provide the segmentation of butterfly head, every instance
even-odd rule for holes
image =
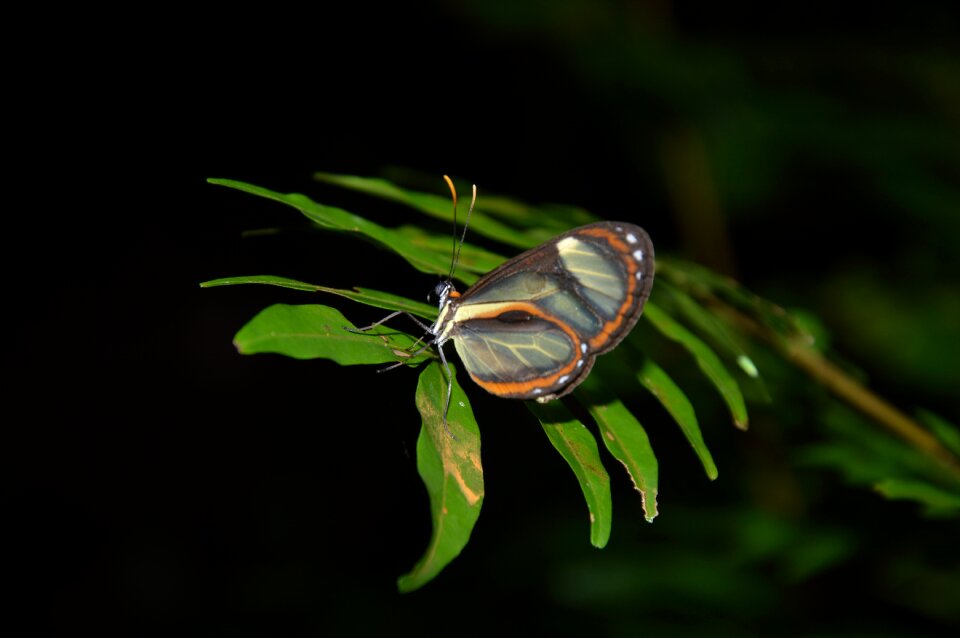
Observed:
[[[437,303],[441,311],[449,299],[459,297],[459,294],[456,290],[451,280],[446,279],[441,281],[436,285],[435,289],[428,294],[427,298],[429,303]]]

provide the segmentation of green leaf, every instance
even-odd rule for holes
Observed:
[[[550,442],[566,461],[574,473],[581,487],[588,507],[590,522],[590,540],[592,545],[602,549],[608,542],[612,524],[612,501],[610,489],[609,477],[601,461],[597,444],[593,434],[558,401],[542,404],[529,401],[525,404],[537,416]]]
[[[338,295],[366,305],[387,310],[403,311],[432,321],[437,315],[437,307],[396,295],[369,288],[356,287],[352,290],[340,289],[318,286],[317,291]]]
[[[930,428],[941,442],[956,455],[960,456],[960,428],[932,412],[925,410],[918,410],[918,416],[921,421]]]
[[[483,213],[506,221],[512,226],[519,228],[538,228],[551,235],[555,235],[574,227],[598,221],[597,217],[584,209],[573,205],[545,203],[534,206],[513,198],[494,193],[483,185],[478,187],[478,204],[482,203]],[[383,168],[380,175],[399,187],[423,190],[430,192],[442,192],[446,197],[447,187],[439,182],[437,174],[396,166]],[[466,181],[454,178],[455,182]]]
[[[781,336],[798,339],[809,345],[815,344],[816,339],[783,308],[753,293],[737,281],[727,276],[716,273],[701,265],[677,259],[663,257],[657,259],[657,276],[672,283],[696,298],[709,298],[722,301],[738,309]]]
[[[464,269],[477,274],[484,274],[497,267],[506,261],[505,257],[491,251],[476,246],[470,243],[464,243],[460,248],[459,259],[457,263],[457,270]],[[395,229],[410,240],[412,245],[436,252],[441,254],[446,253],[449,264],[453,257],[453,236],[427,235],[420,228],[411,226],[402,226]]]
[[[746,375],[760,383],[758,370],[751,358],[746,352],[732,337],[723,323],[715,316],[688,294],[666,281],[660,281],[657,288],[658,300],[665,296],[675,309],[674,316],[678,315],[685,319],[686,323],[708,337],[732,359],[736,362]],[[763,395],[769,394],[764,390]]]
[[[370,306],[388,310],[397,310],[407,312],[431,320],[435,319],[437,312],[436,307],[393,294],[366,288],[356,287],[352,290],[338,289],[302,282],[287,278],[266,275],[262,276],[243,276],[217,279],[200,283],[201,288],[245,284],[264,284],[312,292],[324,292],[344,297]]]
[[[315,172],[315,179],[406,205],[431,217],[450,222],[453,217],[452,201],[450,197],[400,188],[394,184],[383,179],[319,172]],[[528,248],[544,242],[551,238],[552,234],[537,226],[524,231],[513,228],[500,222],[491,216],[483,214],[483,201],[478,197],[477,204],[470,222],[470,228],[479,235],[519,248]],[[465,200],[469,201],[469,197],[460,197]]]
[[[221,179],[208,179],[209,183],[228,187],[276,201],[297,209],[308,218],[323,227],[341,231],[359,234],[373,240],[382,246],[396,253],[419,271],[432,274],[445,274],[450,268],[450,253],[424,249],[424,244],[419,245],[412,239],[410,230],[400,231],[384,227],[339,208],[327,206],[314,202],[304,195],[295,193],[287,194],[279,193],[260,187],[233,180]],[[459,279],[469,284],[477,279],[477,274],[464,267],[457,274]],[[426,231],[420,231],[420,236],[427,237]]]
[[[320,305],[297,305],[275,304],[263,310],[247,323],[235,336],[234,344],[242,354],[275,353],[301,359],[322,358],[332,360],[342,365],[389,363],[409,357],[409,364],[419,363],[431,355],[425,354],[413,358],[407,350],[413,347],[416,339],[406,334],[380,326],[363,333],[350,332],[354,327],[337,309]]]
[[[894,500],[908,500],[915,501],[924,505],[927,513],[934,516],[953,516],[960,512],[960,494],[952,493],[923,481],[891,478],[880,482],[875,486],[876,490],[886,498]]]
[[[448,417],[448,429],[444,427],[442,418],[447,394],[446,380],[440,364],[434,361],[421,372],[416,394],[416,403],[422,418],[422,426],[417,445],[417,464],[419,473],[428,491],[433,525],[431,538],[424,554],[409,572],[398,579],[398,587],[401,592],[408,592],[418,589],[434,578],[466,545],[480,512],[484,494],[484,489],[480,450],[480,433],[467,397],[455,379]]]
[[[647,521],[651,523],[657,515],[658,463],[644,428],[624,404],[611,393],[600,380],[598,375],[591,375],[573,392],[579,402],[586,407],[600,428],[603,442],[614,457],[623,464],[642,498],[642,502]]]
[[[321,287],[314,285],[283,277],[267,275],[262,275],[258,276],[244,276],[221,278],[207,281],[200,283],[200,288],[206,288],[224,286],[247,284],[261,284],[272,285],[292,289],[313,292],[317,291]]]
[[[599,220],[583,208],[557,204],[542,204],[536,207],[512,198],[490,193],[484,189],[478,196],[478,206],[482,205],[483,213],[502,219],[519,228],[538,229],[552,236],[575,227]]]
[[[643,316],[664,336],[682,345],[694,358],[698,366],[718,390],[730,410],[735,426],[741,429],[746,429],[748,425],[746,406],[739,386],[714,351],[698,338],[655,305],[648,301]]]
[[[641,384],[652,393],[676,421],[701,462],[709,479],[713,480],[717,478],[718,472],[711,454],[704,441],[693,406],[687,397],[666,372],[649,357],[645,357],[637,373],[637,377]]]

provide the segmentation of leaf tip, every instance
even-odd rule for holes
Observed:
[[[420,588],[424,583],[419,581],[411,576],[410,574],[406,574],[397,578],[397,588],[400,593],[410,593]]]
[[[651,524],[658,515],[657,494],[656,490],[651,490],[649,496],[644,492],[641,492],[642,501],[642,505],[644,512],[644,519]]]
[[[752,378],[758,378],[759,373],[755,365],[750,358],[743,354],[738,356],[736,361],[738,365],[746,374]]]

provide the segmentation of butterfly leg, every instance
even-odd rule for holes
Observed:
[[[429,332],[430,327],[418,319],[413,315],[404,311],[396,311],[383,318],[367,326],[359,328],[346,328],[351,332],[365,332],[384,323],[389,320],[399,315],[406,315],[425,331]]]
[[[452,386],[453,378],[449,364],[446,359],[442,347],[439,343],[437,347],[444,369],[447,379],[447,394],[442,418],[444,427],[446,431],[454,440],[458,440],[449,427],[447,418],[452,397]]]
[[[416,323],[426,333],[430,333],[431,327],[422,322],[413,315],[404,311],[397,311],[370,325],[359,328],[344,327],[348,332],[359,333],[363,333],[372,329],[401,314],[405,315]],[[416,348],[422,340],[424,336],[421,336],[410,346],[404,350],[409,352]],[[413,356],[423,351],[423,348],[416,353]]]
[[[380,373],[388,371],[396,368],[407,363],[407,360],[401,360],[384,368],[378,369],[377,372]],[[435,341],[431,341],[415,352],[409,355],[411,359],[419,355],[434,345]]]

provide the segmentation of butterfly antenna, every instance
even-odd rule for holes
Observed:
[[[447,279],[451,280],[459,261],[460,254],[464,241],[470,218],[474,209],[477,196],[477,188],[475,184],[472,187],[472,198],[465,222],[463,231],[458,244],[456,238],[457,233],[456,228],[456,218],[457,194],[452,181],[446,174],[443,177],[451,191],[453,200],[454,212],[454,248],[450,271]]]
[[[443,178],[447,184],[451,192],[453,204],[453,218],[454,226],[453,239],[454,243],[452,248],[451,265],[451,269],[447,279],[451,279],[453,274],[458,256],[457,243],[457,208],[458,196],[454,185],[450,177],[443,174]]]
[[[453,267],[450,276],[452,278],[453,273],[459,261],[460,251],[462,249],[471,215],[474,208],[477,196],[477,188],[475,183],[472,188],[472,201],[466,217],[463,232],[460,239],[455,256]]]

